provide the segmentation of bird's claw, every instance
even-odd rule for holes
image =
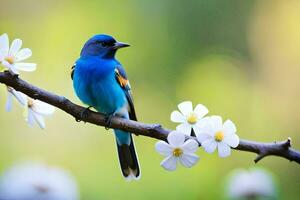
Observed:
[[[106,114],[105,121],[105,129],[108,130],[109,130],[109,126],[110,128],[112,124],[112,119],[114,116],[114,114],[108,114],[107,116]]]
[[[82,121],[87,122],[84,120],[88,117],[91,106],[90,106],[86,108],[80,113],[80,117],[75,119],[77,120],[75,121],[79,122]]]

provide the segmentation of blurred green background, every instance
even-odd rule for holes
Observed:
[[[77,58],[85,41],[94,34],[101,33],[111,34],[119,40],[130,43],[132,47],[120,51],[117,57],[125,67],[130,78],[133,90],[138,118],[142,122],[159,123],[171,129],[177,126],[169,121],[170,113],[177,108],[177,104],[184,100],[192,100],[194,104],[201,103],[207,106],[212,114],[217,114],[233,120],[236,124],[240,138],[261,141],[283,140],[290,136],[293,140],[293,147],[300,149],[300,89],[300,1],[270,0],[261,1],[219,0],[168,0],[156,1],[136,0],[120,1],[51,0],[1,0],[0,15],[0,34],[7,32],[11,38],[21,38],[25,47],[32,48],[33,54],[29,61],[38,63],[38,70],[33,73],[22,73],[21,77],[30,82],[43,88],[65,96],[80,104],[73,92],[70,69]],[[85,200],[110,199],[224,199],[223,183],[227,174],[235,168],[248,168],[254,165],[255,154],[234,151],[230,157],[221,160],[216,154],[210,155],[201,149],[197,152],[202,158],[195,167],[188,169],[181,167],[176,172],[168,172],[159,166],[162,157],[154,150],[155,140],[141,136],[135,138],[137,148],[142,169],[142,178],[137,182],[126,182],[121,175],[116,155],[115,142],[112,132],[90,124],[78,123],[70,116],[59,110],[46,121],[47,129],[31,128],[24,121],[21,108],[15,104],[13,112],[5,113],[6,90],[3,86],[0,91],[0,118],[1,122],[0,157],[0,172],[19,160],[41,160],[53,165],[58,165],[70,170],[77,180],[80,188],[81,198]],[[277,175],[281,199],[300,199],[300,174],[298,165],[277,157],[268,157],[255,165],[265,167]]]

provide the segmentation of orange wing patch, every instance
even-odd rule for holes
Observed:
[[[122,76],[117,68],[116,70],[115,68],[116,77],[118,81],[121,86],[121,87],[126,88],[130,87],[129,86],[129,82],[126,78],[122,77]]]

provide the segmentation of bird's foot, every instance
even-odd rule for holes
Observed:
[[[86,108],[80,113],[80,117],[75,119],[77,120],[75,121],[79,122],[82,121],[86,122],[86,120],[84,120],[88,117],[90,109],[92,106],[90,106]]]
[[[115,113],[111,113],[113,114],[107,114],[105,117],[105,125],[106,123],[105,128],[107,130],[109,130],[109,126],[110,127],[112,123],[112,119],[115,115]]]

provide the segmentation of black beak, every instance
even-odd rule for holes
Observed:
[[[118,41],[116,42],[115,43],[113,47],[114,49],[118,49],[126,47],[129,47],[130,45],[125,43],[119,42]]]

